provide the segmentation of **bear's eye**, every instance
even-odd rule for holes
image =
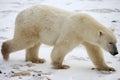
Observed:
[[[114,44],[111,42],[109,42],[109,44]]]
[[[104,34],[100,31],[99,34],[101,36]]]

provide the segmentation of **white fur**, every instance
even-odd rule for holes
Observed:
[[[8,60],[9,55],[7,55],[7,59],[6,57],[5,54],[9,54],[11,52],[18,51],[16,50],[26,49],[26,61],[39,62],[44,62],[43,60],[38,58],[38,49],[40,44],[43,43],[48,45],[52,45],[55,47],[54,48],[51,55],[52,63],[55,68],[68,68],[68,66],[62,64],[63,61],[65,56],[73,49],[80,44],[83,44],[86,48],[91,59],[98,69],[103,70],[115,70],[112,68],[107,66],[104,61],[102,54],[101,47],[108,51],[110,50],[108,45],[108,42],[113,42],[115,45],[116,41],[116,40],[112,32],[106,28],[101,24],[95,20],[95,19],[88,15],[84,13],[77,13],[65,11],[60,9],[49,6],[43,5],[39,6],[34,6],[30,8],[26,9],[19,14],[16,19],[15,27],[15,31],[14,38],[11,40],[7,41],[3,43],[3,50],[2,48],[4,58]],[[102,35],[101,37],[100,33],[101,31]],[[7,52],[3,51],[6,50]]]

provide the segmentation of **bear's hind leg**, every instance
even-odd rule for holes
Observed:
[[[43,59],[39,59],[39,57],[38,56],[40,43],[36,43],[35,45],[27,49],[26,50],[26,61],[30,61],[34,63],[44,63],[46,61]]]
[[[103,56],[102,51],[99,46],[91,44],[87,42],[86,42],[82,45],[85,45],[86,48],[89,56],[94,64],[97,68],[96,69],[103,71],[115,71],[115,69],[111,67],[110,67],[106,64],[105,63]]]
[[[33,46],[33,42],[30,42],[26,41],[27,39],[26,40],[23,38],[16,38],[18,39],[14,39],[3,42],[1,52],[2,52],[3,58],[4,60],[8,60],[9,59],[9,55],[12,51],[13,52],[27,48],[31,46],[32,44]]]
[[[10,51],[9,46],[5,41],[2,45],[2,47],[1,52],[4,60],[8,60],[9,59],[9,55]]]

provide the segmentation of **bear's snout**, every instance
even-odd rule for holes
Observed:
[[[113,53],[110,53],[114,56],[118,54],[118,52],[117,52]]]
[[[114,56],[118,54],[118,51],[116,46],[114,44],[112,51],[109,52]]]

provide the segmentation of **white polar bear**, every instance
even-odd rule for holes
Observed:
[[[13,52],[23,49],[26,49],[26,61],[31,61],[37,63],[43,63],[44,61],[44,59],[39,59],[38,56],[38,51],[40,44],[44,43],[45,44],[54,46],[54,48],[51,55],[52,63],[55,68],[62,69],[70,67],[62,64],[63,61],[65,56],[73,49],[80,44],[84,45],[85,46],[90,58],[98,70],[113,71],[115,71],[115,69],[106,65],[104,60],[103,57],[101,48],[102,48],[114,55],[118,54],[118,52],[116,46],[116,39],[112,31],[111,31],[106,28],[101,24],[95,20],[95,19],[88,15],[83,13],[77,13],[65,11],[60,9],[49,6],[43,5],[39,6],[34,6],[30,8],[24,10],[17,16],[15,24],[15,29],[14,38],[3,43],[1,51],[4,59],[7,60],[9,59],[9,55],[12,51]]]

